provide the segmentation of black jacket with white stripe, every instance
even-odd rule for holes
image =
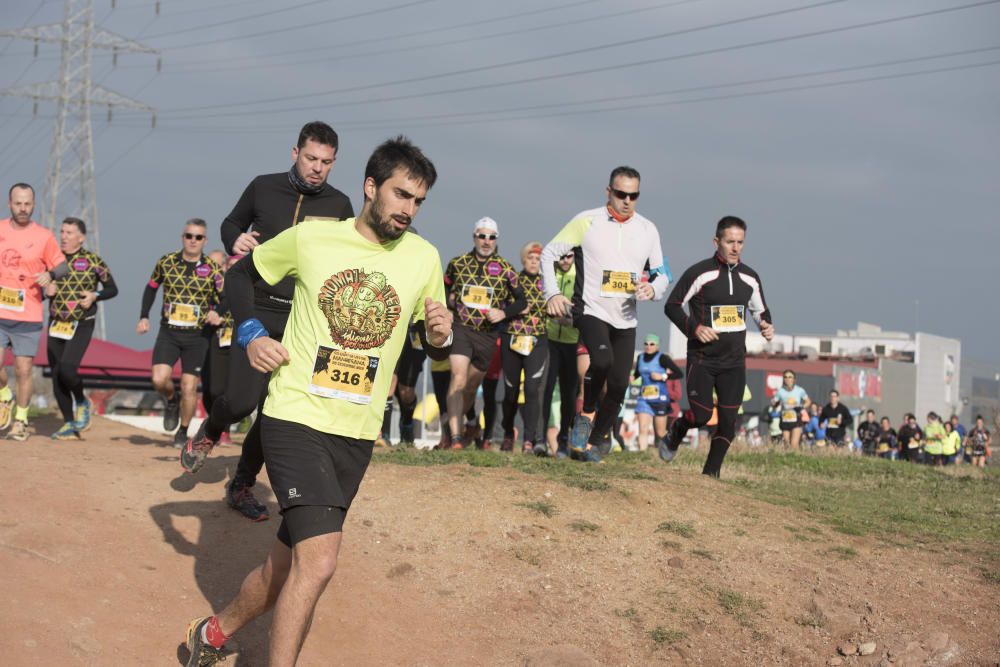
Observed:
[[[716,368],[740,367],[745,361],[746,316],[750,316],[759,326],[762,321],[771,323],[771,316],[766,304],[758,274],[745,264],[730,265],[716,254],[689,267],[674,287],[665,306],[665,315],[688,337],[688,359]],[[694,333],[699,325],[715,329],[719,335],[718,340],[707,343],[698,340]]]

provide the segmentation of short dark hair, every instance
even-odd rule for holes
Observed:
[[[609,188],[613,185],[615,179],[620,176],[641,180],[639,172],[634,168],[627,166],[619,166],[612,170],[609,179]]]
[[[738,217],[734,216],[725,216],[718,221],[716,228],[715,237],[720,240],[728,228],[737,227],[745,232],[747,229],[747,225],[745,221]]]
[[[22,182],[18,182],[10,187],[8,195],[8,199],[10,200],[14,189],[26,189],[31,190],[33,197],[35,193],[34,188],[30,184]]]
[[[208,229],[207,228],[207,224],[205,220],[200,218],[190,218],[185,223],[185,227],[190,226],[196,226]]]
[[[86,224],[82,219],[75,217],[70,216],[65,218],[62,222],[63,225],[71,225],[76,227],[82,234],[86,235]]]
[[[839,391],[836,389],[831,389],[830,392],[830,394],[835,394],[839,397],[840,395]]]
[[[982,415],[981,414],[977,414],[976,416],[976,420],[982,420],[984,419]]]
[[[874,410],[873,409],[869,409],[866,411],[866,415],[868,415],[869,414],[874,416],[876,414]]]
[[[365,179],[372,178],[378,188],[391,177],[397,169],[405,169],[413,179],[423,182],[429,191],[436,181],[437,173],[432,162],[424,155],[422,151],[403,135],[399,135],[380,144],[371,155],[365,169]]]
[[[308,140],[312,140],[320,144],[332,146],[335,152],[339,147],[339,138],[336,132],[327,124],[321,121],[312,121],[304,125],[300,131],[297,143],[297,148],[301,150]]]

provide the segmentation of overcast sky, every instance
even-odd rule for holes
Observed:
[[[211,248],[220,246],[217,228],[253,175],[287,170],[298,129],[306,120],[323,119],[340,132],[342,146],[330,180],[360,208],[363,167],[373,147],[392,134],[407,133],[436,163],[440,177],[414,224],[440,251],[443,261],[470,248],[472,222],[487,214],[501,226],[501,252],[515,261],[523,242],[550,239],[576,212],[604,204],[608,172],[623,163],[642,172],[640,211],[658,224],[666,257],[675,275],[710,253],[714,223],[725,214],[740,215],[750,224],[744,259],[760,273],[779,333],[816,333],[853,328],[859,319],[895,330],[920,330],[961,339],[964,355],[997,360],[997,279],[990,277],[1000,243],[1000,65],[1000,5],[970,0],[754,0],[561,0],[543,1],[381,0],[366,4],[287,0],[162,0],[158,18],[152,0],[94,0],[96,20],[104,29],[161,50],[162,72],[156,73],[156,56],[123,54],[113,69],[109,53],[94,52],[93,81],[158,109],[155,131],[147,113],[93,110],[101,248],[122,292],[106,305],[110,339],[134,347],[150,347],[154,339],[133,334],[142,290],[157,257],[179,248],[183,220],[201,216],[210,222]],[[54,104],[41,103],[33,120],[31,102],[0,96],[0,181],[42,184],[52,137]],[[59,46],[41,43],[37,60],[30,42],[0,39],[0,89],[58,78]],[[0,31],[62,21],[62,1],[0,0]],[[667,331],[661,305],[641,309],[640,331]]]

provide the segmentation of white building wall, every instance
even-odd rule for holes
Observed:
[[[961,344],[958,340],[917,332],[916,337],[916,354],[915,358],[916,372],[916,412],[918,419],[922,424],[928,411],[935,411],[946,419],[952,412],[959,413],[961,407],[960,384],[961,354]]]

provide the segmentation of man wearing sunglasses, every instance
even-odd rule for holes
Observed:
[[[591,357],[581,414],[576,416],[570,436],[570,449],[573,456],[594,462],[600,462],[598,447],[613,426],[627,390],[632,366],[637,322],[636,302],[663,298],[672,276],[662,254],[659,232],[651,221],[636,212],[640,181],[639,171],[622,165],[612,170],[607,188],[607,203],[601,207],[585,211],[574,217],[542,251],[543,282],[548,314],[553,317],[571,316]],[[572,301],[560,291],[554,268],[556,262],[570,251],[574,252],[577,273]],[[640,280],[648,264],[648,283]]]
[[[485,217],[474,223],[473,236],[474,250],[452,259],[448,264],[444,276],[448,305],[455,313],[454,340],[450,356],[451,376],[447,401],[447,410],[453,449],[461,449],[475,439],[477,428],[475,423],[467,424],[464,435],[459,429],[462,416],[472,407],[478,387],[484,378],[493,356],[499,334],[498,325],[506,319],[518,315],[528,304],[518,281],[518,273],[508,261],[497,254],[498,225],[492,218]]]
[[[354,212],[349,197],[326,182],[339,153],[339,136],[327,123],[314,120],[301,128],[296,145],[291,150],[293,165],[288,171],[257,176],[253,179],[221,226],[221,236],[226,252],[244,256],[258,245],[309,218],[326,218],[334,221],[354,218]],[[185,445],[181,460],[183,466],[191,472],[197,472],[214,446],[231,425],[250,415],[266,398],[268,375],[252,369],[245,354],[231,354],[226,387],[213,406],[202,427]],[[261,521],[269,519],[267,507],[255,498],[252,488],[264,462],[259,425],[255,422],[246,436],[235,473],[226,488],[226,504],[250,520]],[[286,279],[273,286],[262,282],[255,286],[255,297],[261,321],[276,340],[281,340],[290,313],[294,281]]]
[[[153,351],[152,383],[165,402],[163,429],[174,434],[174,446],[180,448],[186,443],[189,424],[197,403],[200,374],[208,352],[209,340],[205,330],[206,325],[214,326],[221,323],[221,317],[211,308],[219,303],[223,286],[223,268],[203,253],[207,238],[205,220],[194,218],[186,222],[182,236],[182,250],[165,255],[158,260],[143,293],[140,318],[135,331],[142,336],[150,330],[149,314],[161,284],[163,291],[160,325]],[[180,397],[175,390],[172,375],[174,365],[179,358],[182,368]]]
[[[687,338],[687,394],[690,407],[670,426],[666,441],[658,441],[659,456],[668,463],[673,459],[681,440],[688,430],[706,425],[713,415],[713,390],[717,398],[718,421],[702,473],[718,478],[724,458],[735,434],[736,422],[744,398],[746,369],[746,319],[753,318],[766,341],[772,340],[774,333],[770,312],[765,301],[759,276],[741,261],[747,226],[742,219],[727,215],[718,222],[713,240],[716,250],[713,256],[688,268],[674,287],[665,307],[665,314]]]

